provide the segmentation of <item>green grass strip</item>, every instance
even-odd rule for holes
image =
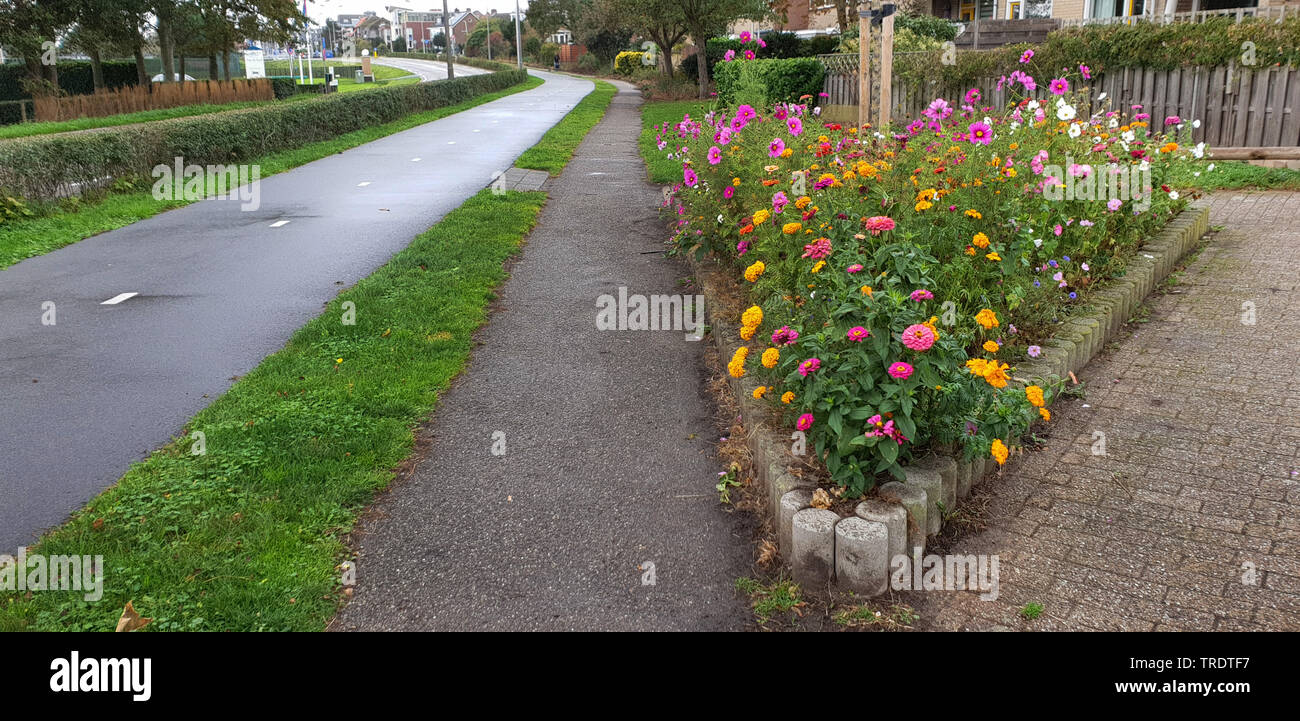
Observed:
[[[642,131],[639,141],[640,150],[648,169],[650,181],[655,184],[664,185],[681,182],[682,178],[682,166],[680,160],[666,158],[666,151],[660,151],[657,146],[655,126],[661,125],[665,122],[679,123],[688,112],[692,118],[701,120],[712,106],[712,102],[690,101],[646,102],[642,107]]]
[[[1180,166],[1172,174],[1168,184],[1178,188],[1198,189],[1202,191],[1252,189],[1300,190],[1300,171],[1280,168],[1265,168],[1240,161],[1206,161],[1192,165]],[[1215,165],[1214,170],[1207,170],[1211,162]]]
[[[0,629],[111,630],[128,599],[144,616],[155,618],[149,630],[321,630],[336,610],[340,588],[338,564],[345,551],[340,539],[375,492],[387,485],[413,445],[413,429],[469,359],[473,333],[485,320],[494,289],[505,278],[504,262],[518,250],[546,200],[543,192],[495,195],[485,189],[450,214],[375,273],[338,296],[323,313],[189,423],[185,433],[204,432],[207,454],[192,456],[189,436],[176,440],[131,469],[117,485],[94,499],[66,525],[44,537],[39,553],[103,555],[105,568],[104,599],[88,604],[78,592],[37,592],[27,601],[13,594],[0,599]],[[342,324],[344,301],[356,303],[356,325]]]
[[[545,192],[494,194],[486,189],[449,214],[381,268],[333,300],[323,314],[295,333],[285,348],[266,359],[188,424],[181,436],[130,469],[117,485],[98,496],[64,525],[43,537],[32,553],[104,556],[104,597],[93,604],[76,591],[0,594],[0,630],[112,630],[127,600],[152,623],[145,630],[322,630],[337,610],[342,591],[339,565],[348,552],[342,541],[376,491],[387,486],[414,444],[413,430],[434,408],[439,397],[469,360],[474,332],[487,320],[487,308],[505,274],[504,263],[518,251],[546,201]],[[355,325],[343,325],[344,302],[355,303]],[[194,456],[196,430],[204,434],[205,454]]]
[[[553,176],[558,176],[572,157],[578,146],[588,133],[604,116],[607,108],[617,91],[615,86],[605,81],[595,80],[596,88],[581,101],[555,126],[545,134],[538,144],[523,153],[515,163],[516,167],[546,171]]]
[[[185,205],[185,201],[156,201],[147,187],[127,186],[123,192],[114,192],[95,203],[76,203],[69,209],[34,218],[0,223],[0,269],[34,256],[41,255],[92,236],[134,223],[169,209]],[[405,130],[520,92],[539,87],[544,81],[531,75],[527,82],[455,105],[410,115],[395,121],[346,134],[330,140],[313,143],[297,149],[275,153],[250,162],[261,166],[261,177],[267,177],[395,133]]]

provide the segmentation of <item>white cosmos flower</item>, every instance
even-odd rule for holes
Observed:
[[[1119,122],[1116,118],[1111,118],[1108,123],[1108,127],[1112,129],[1119,127]]]
[[[1072,138],[1078,138],[1082,134],[1082,130],[1078,124],[1072,123],[1069,127],[1068,131],[1068,135]]]
[[[1145,172],[1149,171],[1150,167],[1149,161],[1144,158],[1138,166],[1139,172]]]
[[[1020,127],[1020,122],[1012,121],[1009,126],[1012,131],[1017,131]]]
[[[1041,238],[1037,238],[1033,240],[1033,242],[1036,248],[1041,248],[1043,241]]]
[[[1215,163],[1208,164],[1207,171],[1213,171],[1215,167]]]
[[[1036,109],[1041,106],[1037,100],[1032,100],[1027,104],[1027,109],[1031,110],[1031,111]]]
[[[1199,159],[1204,156],[1206,145],[1204,142],[1200,142],[1191,150],[1193,157]]]
[[[1172,200],[1177,200],[1179,197],[1179,193],[1175,190],[1171,190],[1169,193],[1169,198]]]
[[[1195,130],[1195,128],[1199,128],[1201,125],[1201,121],[1198,119],[1194,119],[1192,122],[1192,126]]]
[[[1107,96],[1107,92],[1103,92],[1098,95],[1098,101],[1104,100]]]
[[[1058,107],[1056,114],[1059,120],[1066,121],[1073,120],[1076,116],[1076,109],[1072,106],[1067,104],[1063,104]]]

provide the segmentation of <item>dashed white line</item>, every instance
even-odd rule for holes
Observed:
[[[371,184],[371,181],[364,181],[359,183],[357,187],[365,187]]]
[[[282,227],[290,222],[289,220],[281,220],[271,224],[269,227],[274,228]]]
[[[139,294],[137,292],[125,292],[113,297],[101,303],[101,305],[115,305]]]
[[[422,159],[420,157],[416,157],[411,159],[411,162],[418,162]]]
[[[450,141],[449,140],[448,145],[454,145],[455,143],[455,141]]]

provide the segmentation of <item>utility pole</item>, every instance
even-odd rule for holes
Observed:
[[[454,65],[451,52],[451,48],[454,44],[450,29],[449,22],[448,5],[447,0],[443,0],[444,51],[446,52],[447,62],[447,75],[449,79],[454,78]]]
[[[522,52],[522,45],[520,13],[518,0],[516,0],[515,27],[516,43],[517,63],[519,71],[523,69]]]

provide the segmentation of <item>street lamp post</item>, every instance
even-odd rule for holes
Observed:
[[[446,52],[447,62],[447,75],[449,79],[454,78],[454,65],[451,47],[453,44],[449,27],[449,18],[447,0],[443,0],[444,51]]]
[[[516,0],[516,11],[514,20],[515,24],[516,46],[517,61],[518,69],[523,70],[522,51],[522,45],[519,4],[518,0]]]

